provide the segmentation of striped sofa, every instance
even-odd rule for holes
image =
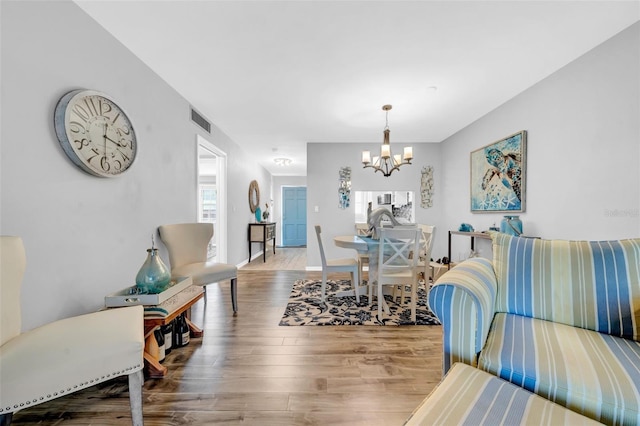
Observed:
[[[429,305],[443,324],[444,373],[456,362],[462,362],[493,374],[579,413],[606,424],[619,425],[640,425],[640,239],[609,241],[573,241],[545,240],[510,236],[492,232],[493,260],[474,258],[463,262],[442,276],[435,284],[429,295]]]

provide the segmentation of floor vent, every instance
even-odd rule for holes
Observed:
[[[208,133],[211,133],[211,124],[205,118],[192,108],[191,109],[191,118],[193,122],[203,129]]]

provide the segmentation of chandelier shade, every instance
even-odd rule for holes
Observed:
[[[388,111],[392,109],[392,105],[385,105],[381,108],[386,112],[386,125],[383,132],[383,142],[380,149],[380,155],[372,158],[370,151],[362,151],[362,158],[363,168],[373,168],[375,173],[379,171],[386,177],[390,176],[394,170],[399,170],[400,167],[407,164],[411,164],[413,157],[412,147],[405,147],[402,156],[398,154],[393,155],[390,146],[390,130],[388,124]]]

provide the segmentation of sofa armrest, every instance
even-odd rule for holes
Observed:
[[[435,284],[429,294],[429,306],[443,325],[443,373],[444,375],[455,362],[461,362],[473,366],[477,366],[477,356],[483,347],[495,312],[495,300],[497,288],[497,281],[491,261],[483,258],[472,258],[461,263],[443,275]]]

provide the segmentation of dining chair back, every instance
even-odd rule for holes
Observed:
[[[420,246],[421,231],[419,228],[381,228],[378,252],[377,297],[378,303],[378,319],[382,320],[382,310],[389,311],[383,296],[383,286],[389,285],[396,286],[411,286],[411,320],[416,322],[417,274],[418,255]]]
[[[321,234],[321,225],[315,225],[315,229],[318,242],[322,265],[321,301],[324,302],[326,297],[326,283],[328,273],[341,272],[349,272],[351,275],[351,285],[355,292],[356,302],[360,301],[357,289],[359,281],[359,261],[355,258],[349,258],[331,259],[327,260],[325,254]]]
[[[230,280],[230,289],[233,312],[237,314],[237,267],[231,264],[216,262],[208,259],[208,245],[214,234],[214,228],[212,223],[181,223],[177,224],[163,225],[158,227],[159,234],[168,251],[172,278],[181,277],[191,277],[194,285],[202,285],[205,290],[205,304],[207,299],[206,294],[206,285]]]
[[[418,268],[423,275],[427,292],[428,292],[430,280],[434,279],[434,273],[433,268],[431,265],[431,253],[436,231],[436,227],[432,225],[419,224],[418,226],[421,230],[422,235],[420,247],[419,260]]]
[[[360,282],[364,285],[364,267],[369,265],[369,253],[363,253],[359,252],[357,253],[359,264],[359,274]],[[370,236],[369,227],[369,223],[355,223],[355,232],[357,236]],[[369,298],[369,303],[371,303],[371,298]]]

